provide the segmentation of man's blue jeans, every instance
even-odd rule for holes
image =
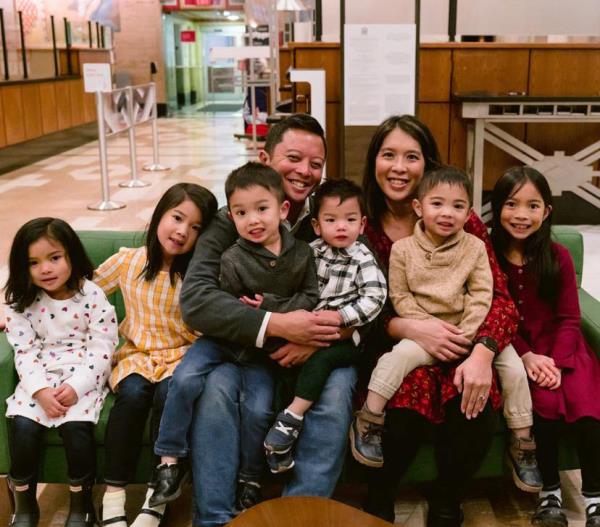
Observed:
[[[260,392],[248,389],[244,379],[248,376],[248,365],[223,364],[215,369],[207,378],[204,392],[196,406],[191,437],[191,451],[194,482],[195,511],[193,521],[194,526],[213,527],[222,525],[232,520],[236,486],[241,457],[240,431],[251,419],[252,413],[263,404]],[[342,469],[351,417],[353,391],[356,380],[356,370],[352,367],[335,369],[330,376],[319,400],[305,416],[305,422],[296,447],[295,464],[291,478],[284,490],[284,495],[331,496]]]
[[[192,423],[194,409],[198,399],[203,393],[208,375],[218,367],[234,360],[230,345],[226,343],[220,343],[208,338],[200,338],[191,346],[175,370],[169,385],[169,390],[161,421],[159,435],[154,447],[155,453],[162,456],[185,457],[189,455],[188,439]],[[266,363],[238,365],[242,370],[241,383],[243,393],[252,393],[251,407],[245,409],[245,416],[236,432],[235,436],[242,436],[240,474],[247,479],[258,480],[264,471],[264,459],[263,442],[271,422],[272,414],[273,380],[270,365]],[[217,409],[208,409],[210,413]],[[225,443],[231,438],[224,438]]]

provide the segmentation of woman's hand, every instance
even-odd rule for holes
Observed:
[[[270,354],[270,358],[278,362],[281,367],[290,367],[302,364],[306,362],[314,352],[316,352],[319,348],[310,346],[306,346],[292,343],[287,343],[275,352]]]
[[[460,329],[453,325],[436,318],[431,318],[422,320],[394,317],[388,324],[388,333],[395,341],[404,338],[408,338],[416,342],[437,360],[444,362],[456,361],[468,353],[471,343],[462,333]]]
[[[37,391],[33,396],[43,409],[47,417],[52,418],[58,418],[66,414],[68,407],[60,403],[55,396],[55,389],[48,387]]]
[[[528,375],[530,379],[540,386],[553,390],[561,386],[561,370],[555,364],[554,360],[550,357],[532,352],[528,352],[521,357]]]
[[[482,344],[476,344],[473,349],[469,357],[464,360],[456,369],[454,380],[454,384],[462,395],[461,404],[461,410],[465,415],[467,419],[475,418],[484,408],[488,399],[492,381],[492,364],[494,357],[494,353]]]

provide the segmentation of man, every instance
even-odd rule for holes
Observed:
[[[223,208],[207,229],[199,238],[182,287],[181,308],[186,324],[211,338],[223,338],[241,344],[262,347],[266,337],[280,337],[290,342],[270,356],[273,360],[286,367],[301,364],[318,348],[340,338],[343,331],[331,320],[312,312],[270,313],[244,305],[238,299],[219,289],[219,264],[221,255],[237,238],[235,227]],[[244,377],[250,374],[250,366],[224,364],[211,373],[196,409],[191,441],[191,450],[196,510],[194,525],[203,527],[223,525],[232,519],[240,452],[239,433],[241,426],[252,426],[252,412],[271,411],[249,393],[244,393]],[[287,495],[305,495],[328,496],[332,494],[343,464],[347,432],[351,417],[352,393],[357,374],[352,367],[336,369],[330,377],[320,399],[306,415],[302,434],[297,444],[293,474],[283,491]],[[290,203],[290,210],[284,226],[299,239],[310,241],[315,237],[310,221],[311,217],[309,196],[320,181],[326,157],[326,146],[323,130],[315,119],[307,115],[296,114],[275,125],[267,136],[264,150],[260,152],[259,160],[281,174],[285,194]]]

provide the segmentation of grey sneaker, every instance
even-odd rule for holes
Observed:
[[[513,480],[516,486],[520,489],[526,492],[538,492],[542,490],[543,484],[541,474],[537,465],[536,456],[536,445],[533,438],[524,439],[516,437],[512,432],[508,452],[508,461],[512,470]]]
[[[292,454],[292,450],[290,448],[287,452],[280,454],[266,450],[266,457],[269,468],[272,473],[276,474],[280,473],[285,472],[293,468],[295,464]]]
[[[289,452],[293,447],[298,437],[302,427],[303,421],[296,418],[282,410],[277,416],[275,422],[268,432],[264,443],[264,447],[268,454],[270,453],[283,454]]]
[[[363,408],[356,413],[349,432],[352,455],[358,462],[367,466],[378,468],[383,466],[382,436],[384,428],[385,413],[379,414],[372,413],[364,404]]]

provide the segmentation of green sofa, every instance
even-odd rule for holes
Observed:
[[[5,401],[14,391],[17,380],[13,362],[13,353],[4,333],[0,333],[0,476],[5,478],[9,470],[10,463],[7,440],[8,424],[5,417],[6,408]],[[92,231],[84,231],[79,234],[94,264],[97,265],[124,246],[138,246],[144,241],[140,232]],[[40,482],[66,482],[66,462],[60,439],[55,429],[47,433],[45,454],[40,470]],[[583,290],[579,289],[582,314],[582,328],[586,337],[596,352],[600,354],[600,303]],[[497,476],[505,472],[503,457],[505,442],[505,433],[504,426],[500,425],[492,446],[479,473],[480,477]],[[555,227],[554,233],[557,240],[568,248],[574,258],[578,284],[581,285],[581,275],[583,264],[583,242],[581,234],[569,227]],[[404,478],[409,481],[426,481],[435,478],[435,467],[431,445],[425,445],[420,451],[415,461]],[[104,464],[104,433],[109,413],[113,403],[113,397],[109,396],[106,402],[96,429],[98,476],[101,477]],[[151,449],[147,443],[143,450],[135,480],[137,482],[144,482],[148,480],[152,459]],[[567,437],[567,442],[561,452],[561,467],[567,469],[579,467],[575,452]],[[116,307],[119,320],[124,316],[124,307],[121,295],[118,291],[109,298]],[[352,477],[353,469],[344,477]]]

